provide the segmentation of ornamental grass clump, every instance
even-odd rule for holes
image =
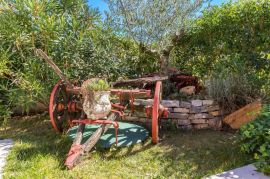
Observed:
[[[267,174],[270,174],[270,105],[266,105],[259,116],[253,121],[241,127],[239,132],[239,136],[238,140],[240,141],[241,150],[246,153],[253,155],[253,157],[256,162],[255,164],[258,169],[263,172]]]
[[[106,80],[98,79],[94,79],[93,81],[86,86],[86,90],[89,91],[108,91],[109,89],[109,85],[107,81]]]

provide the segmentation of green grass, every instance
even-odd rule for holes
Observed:
[[[64,135],[56,134],[50,124],[49,119],[46,115],[45,117],[26,119],[11,119],[7,124],[6,129],[0,127],[0,136],[4,138],[14,138],[15,144],[8,158],[7,164],[5,168],[4,178],[146,178],[198,178],[230,169],[241,166],[248,163],[248,157],[240,153],[238,147],[234,141],[234,133],[207,130],[183,132],[167,133],[162,142],[157,145],[152,145],[150,140],[138,145],[125,148],[121,148],[102,151],[95,151],[84,159],[82,163],[70,171],[63,166],[63,162],[72,142]]]

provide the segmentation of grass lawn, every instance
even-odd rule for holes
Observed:
[[[150,140],[143,143],[131,147],[114,149],[102,151],[95,151],[84,159],[82,163],[69,172],[63,165],[65,157],[72,142],[64,135],[56,134],[51,127],[48,115],[43,117],[27,119],[11,119],[8,123],[6,129],[0,127],[0,136],[4,138],[14,138],[15,144],[8,158],[7,164],[5,168],[4,178],[146,178],[198,178],[217,173],[249,163],[248,157],[240,153],[238,148],[234,141],[234,133],[207,130],[167,133],[163,141],[157,145],[152,145]]]

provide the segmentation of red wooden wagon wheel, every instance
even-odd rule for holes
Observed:
[[[157,144],[159,139],[158,134],[158,126],[159,112],[160,104],[162,96],[162,82],[160,81],[159,80],[156,84],[154,97],[152,113],[152,142],[155,144]]]
[[[67,93],[66,89],[66,85],[61,79],[54,87],[51,94],[50,99],[50,104],[49,109],[50,119],[53,127],[56,131],[61,132],[70,127],[71,122],[72,118],[76,116],[76,109],[71,110],[71,109],[76,107],[76,102],[73,101],[76,99],[73,94]]]

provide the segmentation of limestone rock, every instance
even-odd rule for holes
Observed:
[[[177,113],[189,113],[190,110],[186,108],[174,108],[174,110],[173,111]]]
[[[179,105],[179,107],[184,108],[191,108],[191,103],[190,102],[182,101],[181,101]]]
[[[191,102],[192,106],[199,107],[203,105],[203,104],[202,100],[192,100]]]
[[[190,114],[188,118],[190,120],[196,119],[195,118],[195,114]]]
[[[190,110],[190,113],[193,114],[203,112],[205,111],[201,108],[203,107],[198,107],[192,106]]]
[[[193,128],[193,126],[191,125],[177,125],[177,128],[180,129],[185,130],[189,130]]]
[[[216,117],[212,119],[210,119],[209,118],[208,123],[210,127],[216,129],[220,129],[222,126],[222,121],[220,117]]]
[[[214,101],[212,100],[203,100],[203,106],[209,106],[214,104]]]
[[[181,92],[185,94],[192,95],[190,94],[195,94],[196,89],[195,86],[188,86],[181,88],[180,91]]]
[[[203,106],[201,110],[201,112],[210,112],[220,110],[220,109],[219,105],[215,105],[211,106]]]
[[[188,119],[188,114],[176,113],[170,113],[168,118],[169,118],[184,119],[182,120],[187,119]]]
[[[167,108],[172,107],[179,107],[179,101],[177,100],[162,100],[161,104],[165,107]]]
[[[203,124],[207,122],[206,119],[195,119],[190,121],[192,122],[190,123],[197,124]]]
[[[178,125],[190,125],[191,124],[190,120],[186,119],[187,120],[181,120],[179,119],[178,121]]]
[[[212,116],[221,116],[222,115],[221,111],[213,111],[209,112]]]
[[[205,129],[209,128],[209,125],[207,124],[196,124],[192,126],[196,129]]]
[[[212,116],[210,114],[206,113],[197,113],[199,114],[195,114],[194,118],[197,119],[202,119],[211,118]]]

